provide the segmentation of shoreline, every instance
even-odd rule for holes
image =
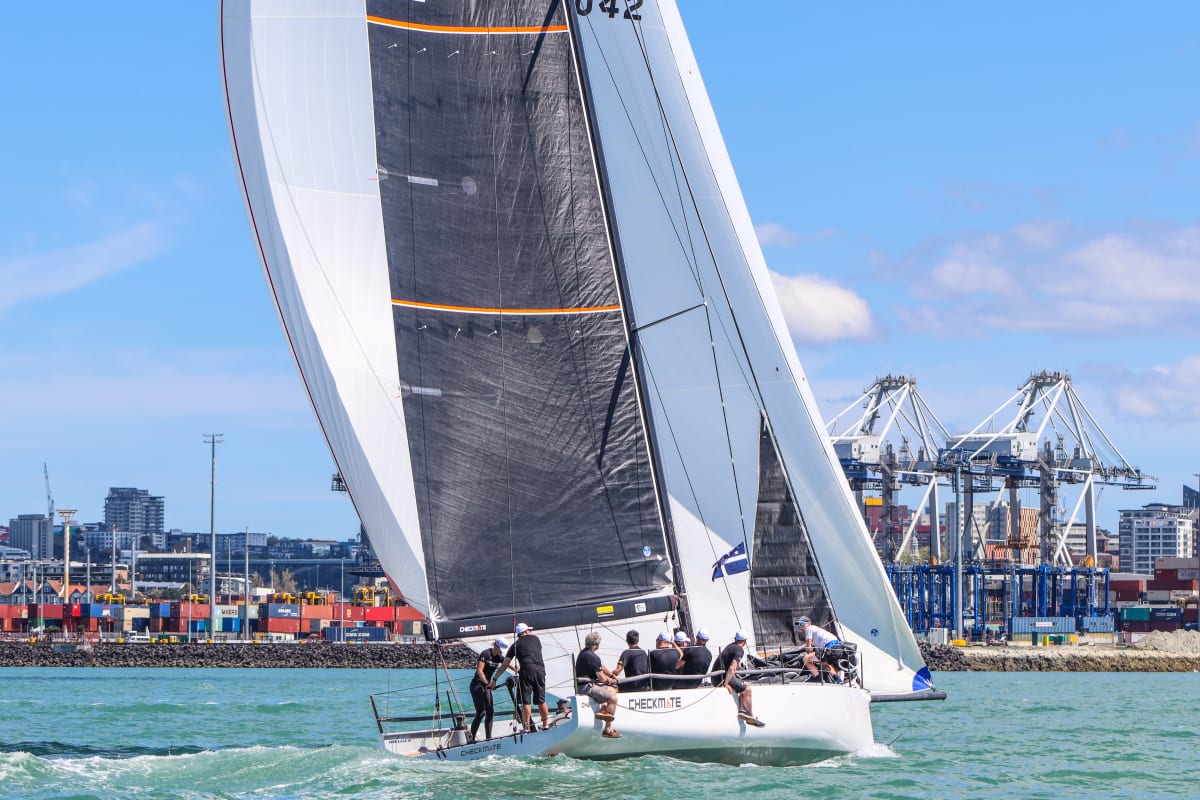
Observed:
[[[432,669],[441,666],[433,647],[428,644],[321,643],[317,644],[210,644],[200,643],[186,644],[98,643],[89,650],[70,653],[55,652],[50,643],[0,642],[0,667],[161,668],[370,669]],[[476,662],[476,654],[464,645],[452,644],[441,649],[449,668],[472,669]]]
[[[946,645],[930,646],[922,644],[921,649],[928,666],[934,672],[1193,672],[1200,671],[1200,654],[1192,652],[1166,652],[1158,650],[1134,648],[1063,646],[1048,647],[1006,646],[990,647],[986,646],[958,647]]]
[[[55,652],[49,643],[0,642],[0,667],[156,668],[430,669],[441,666],[434,648],[428,644],[369,644],[351,643],[291,644],[96,644],[91,650],[71,653]],[[1200,672],[1200,652],[1166,652],[1154,649],[1101,647],[954,646],[921,644],[922,654],[932,672]],[[477,656],[463,644],[448,644],[441,651],[449,668],[472,669]]]

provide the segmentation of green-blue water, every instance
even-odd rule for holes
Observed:
[[[368,693],[429,682],[430,672],[348,670],[26,669],[4,668],[0,670],[0,800],[55,798],[419,798],[425,800],[480,798],[627,800],[634,798],[725,798],[734,795],[776,800],[816,797],[877,798],[1200,798],[1200,674],[951,673],[934,676],[951,697],[944,703],[890,704],[873,709],[877,744],[874,751],[802,767],[731,767],[648,757],[605,763],[566,759],[493,759],[462,765],[406,761],[378,750]]]

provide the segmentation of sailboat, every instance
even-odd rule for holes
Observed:
[[[674,0],[223,0],[220,13],[222,61],[232,139],[253,232],[281,319],[320,425],[366,531],[388,575],[429,619],[429,637],[483,648],[521,622],[533,626],[543,645],[549,692],[559,700],[547,731],[505,721],[489,741],[470,743],[454,712],[377,716],[385,748],[408,756],[457,760],[496,754],[565,754],[593,759],[659,753],[704,760],[800,763],[872,745],[871,702],[939,697],[843,479],[795,350]],[[805,680],[796,668],[764,667],[747,673],[764,727],[747,726],[723,687],[621,693],[617,717],[622,739],[603,739],[594,703],[576,694],[572,663],[589,631],[602,632],[601,659],[612,667],[627,632],[706,628],[723,644],[740,628],[758,656],[796,651],[795,620],[803,614],[858,648],[851,681],[839,686]]]

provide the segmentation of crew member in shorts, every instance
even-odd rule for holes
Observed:
[[[585,646],[578,655],[575,665],[575,670],[578,694],[585,695],[599,704],[599,709],[595,714],[595,718],[604,722],[602,736],[609,738],[620,738],[621,734],[614,729],[612,725],[617,704],[616,675],[604,667],[597,651],[600,645],[601,637],[597,632],[590,632],[585,638]]]
[[[543,730],[549,727],[549,713],[546,701],[546,675],[540,640],[532,632],[532,627],[525,623],[518,623],[515,628],[516,641],[510,646],[501,664],[487,685],[489,689],[494,689],[497,682],[515,658],[519,664],[518,685],[518,699],[522,706],[522,719],[527,732],[534,732],[531,722],[532,702],[538,705]]]
[[[712,679],[715,686],[724,685],[731,694],[736,696],[738,703],[738,718],[750,725],[762,728],[766,725],[753,715],[751,695],[751,688],[735,674],[739,668],[745,657],[744,647],[747,641],[747,635],[739,629],[734,636],[734,640],[721,651],[717,658],[715,670],[722,673]]]

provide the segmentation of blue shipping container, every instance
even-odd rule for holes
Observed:
[[[1076,632],[1076,622],[1074,617],[1015,617],[1010,620],[1009,630],[1010,634],[1027,634],[1031,633],[1044,634],[1068,634]]]
[[[1085,616],[1080,618],[1080,629],[1086,633],[1111,633],[1115,631],[1115,623],[1112,616]]]
[[[336,642],[342,641],[347,642],[380,642],[388,640],[388,628],[380,627],[328,627],[323,630],[327,641]]]
[[[301,615],[301,608],[299,604],[267,604],[268,613],[268,617],[275,618],[299,619]]]
[[[161,603],[155,603],[150,605],[150,614],[151,618],[169,618],[171,615],[171,604],[168,602],[163,602]]]
[[[1150,619],[1153,621],[1182,621],[1183,609],[1176,607],[1155,607],[1150,609]]]

